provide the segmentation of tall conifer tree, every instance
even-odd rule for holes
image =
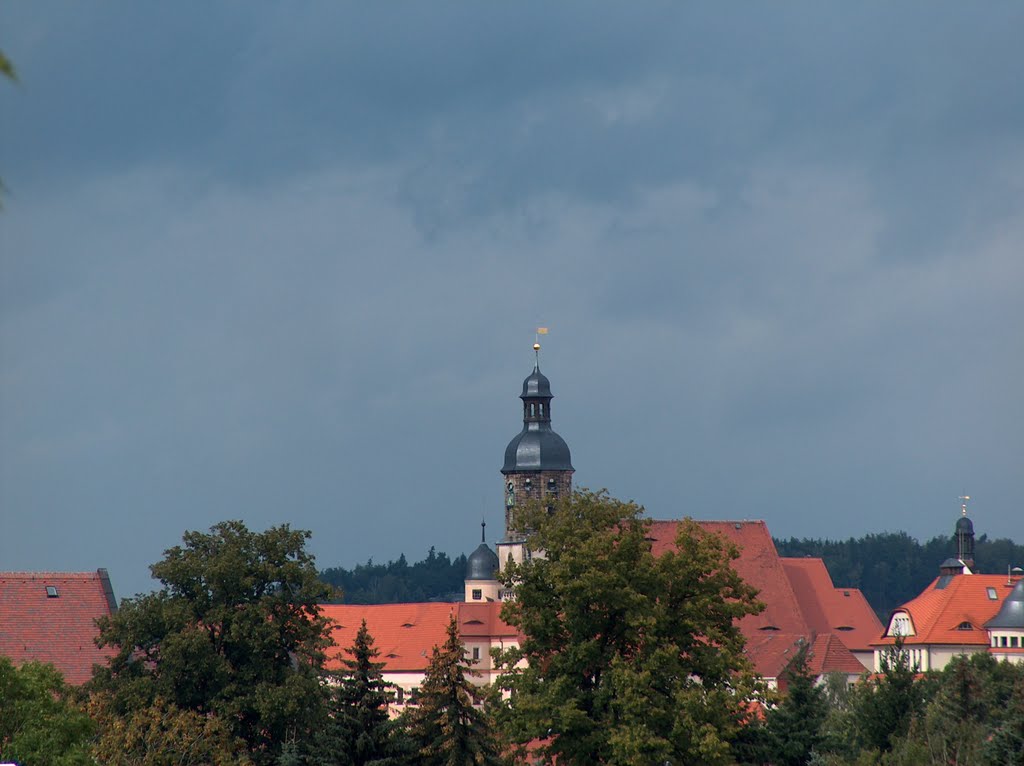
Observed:
[[[320,766],[396,766],[403,762],[403,750],[399,729],[389,717],[388,708],[392,695],[383,677],[384,663],[375,661],[379,654],[364,619],[349,651],[351,658],[341,660],[346,669],[340,673],[340,682],[331,690],[330,719],[318,738],[315,761]]]
[[[500,750],[488,717],[473,704],[477,691],[465,675],[474,672],[466,667],[464,647],[459,637],[457,620],[453,611],[447,632],[447,638],[443,646],[435,647],[420,692],[418,705],[407,714],[408,732],[418,752],[413,761],[422,766],[497,766],[501,763]]]

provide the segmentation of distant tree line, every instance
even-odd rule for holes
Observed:
[[[843,540],[827,540],[803,538],[776,539],[775,544],[780,555],[786,557],[814,557],[823,559],[835,585],[860,589],[873,609],[884,623],[892,609],[918,595],[938,575],[941,562],[957,554],[956,544],[952,536],[934,537],[923,544],[904,532],[874,534]],[[1024,546],[1007,539],[990,540],[983,533],[975,541],[975,572],[993,574],[1007,573],[1007,565],[1024,567]]]
[[[952,536],[935,537],[922,544],[905,532],[873,534],[842,540],[801,538],[775,539],[780,556],[822,558],[836,586],[861,589],[870,605],[883,621],[894,608],[918,595],[938,574],[940,563],[956,554],[956,546]],[[336,589],[335,600],[353,604],[374,604],[453,600],[461,600],[467,556],[461,555],[453,559],[431,547],[424,560],[409,565],[404,554],[394,561],[379,565],[370,560],[351,569],[332,567],[321,572],[320,579]],[[1007,565],[1024,567],[1024,546],[1007,539],[990,539],[982,533],[975,542],[975,572],[993,574],[1006,573]]]
[[[444,553],[437,553],[432,546],[424,560],[409,565],[403,552],[396,561],[390,561],[386,564],[375,564],[372,559],[349,570],[342,567],[332,567],[321,571],[320,579],[340,592],[333,600],[351,604],[378,604],[457,600],[462,600],[467,559],[465,555],[461,555],[452,560]]]

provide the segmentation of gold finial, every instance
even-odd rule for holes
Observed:
[[[535,342],[533,345],[533,349],[536,351],[540,351],[541,346],[539,342]]]
[[[966,517],[967,513],[967,502],[971,499],[970,496],[963,495],[958,498],[961,502],[961,508],[962,516]]]

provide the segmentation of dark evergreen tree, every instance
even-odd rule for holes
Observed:
[[[985,766],[1024,766],[1024,671],[1014,686],[1012,694],[1007,702],[1001,724],[996,726],[982,748]]]
[[[767,737],[770,750],[769,761],[777,766],[804,766],[823,743],[822,727],[828,712],[824,689],[815,685],[815,677],[809,668],[810,653],[808,645],[803,642],[782,675],[786,688],[785,696],[778,706],[768,711],[766,718]]]
[[[338,674],[338,683],[331,689],[330,718],[316,740],[312,761],[319,766],[396,766],[404,761],[404,748],[400,728],[389,718],[388,705],[393,696],[382,674],[384,663],[375,661],[378,654],[364,619],[349,651],[351,658],[342,660],[345,670]]]
[[[860,686],[854,701],[854,713],[862,743],[871,749],[886,752],[891,749],[895,738],[905,736],[912,720],[922,709],[922,691],[915,682],[917,668],[910,663],[909,652],[905,650],[902,639],[897,637],[895,644],[883,654],[880,664],[881,677],[867,681]]]
[[[453,612],[448,628],[444,646],[434,648],[418,699],[418,705],[406,713],[407,732],[417,751],[413,761],[419,766],[499,766],[502,762],[500,749],[488,716],[474,705],[479,692],[467,679],[467,673],[473,673],[466,666],[465,651],[458,633],[458,622]]]

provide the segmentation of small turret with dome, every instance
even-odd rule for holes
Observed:
[[[465,601],[493,601],[498,599],[499,593],[499,584],[496,578],[499,567],[499,560],[497,555],[486,543],[486,522],[481,520],[481,543],[473,553],[467,559],[465,582]]]

